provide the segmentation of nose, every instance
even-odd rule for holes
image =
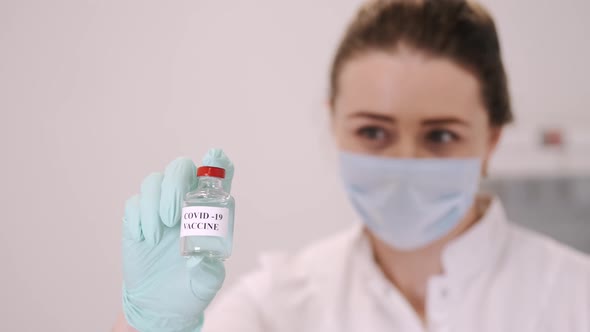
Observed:
[[[419,150],[415,141],[408,135],[401,135],[398,139],[396,143],[391,146],[391,148],[386,151],[388,157],[400,158],[401,159],[419,158]]]

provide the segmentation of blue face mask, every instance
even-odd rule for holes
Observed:
[[[401,250],[413,250],[427,245],[449,233],[461,220],[472,206],[479,186],[481,163],[480,159],[401,159],[377,157],[341,152],[340,157],[341,174],[345,188],[353,205],[370,231],[376,236],[391,246]]]

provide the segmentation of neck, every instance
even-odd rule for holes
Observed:
[[[375,260],[387,279],[397,288],[408,301],[420,318],[425,322],[425,303],[427,286],[429,279],[433,276],[443,274],[444,270],[441,257],[444,249],[447,244],[470,228],[482,216],[481,202],[478,200],[455,229],[444,237],[425,247],[410,251],[402,251],[391,247],[377,238],[367,230],[369,236]]]

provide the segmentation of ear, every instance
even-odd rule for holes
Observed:
[[[489,161],[494,153],[498,144],[499,144],[503,131],[503,127],[499,126],[491,126],[488,139],[488,148],[483,161],[482,166],[482,174],[485,178],[488,174]]]
[[[488,159],[490,155],[491,156],[495,150],[501,138],[503,131],[503,127],[499,126],[495,126],[490,128],[489,146],[488,155]]]
[[[330,99],[326,99],[324,104],[325,108],[325,109],[328,113],[329,123],[330,121],[330,127],[331,133],[334,138],[335,134],[335,130],[336,131],[334,118],[335,110],[334,101]]]

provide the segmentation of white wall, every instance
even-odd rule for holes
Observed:
[[[338,35],[360,0],[236,1],[139,1],[5,0],[0,3],[0,147],[2,152],[1,195],[4,231],[0,232],[1,331],[106,331],[120,308],[120,225],[125,198],[137,191],[141,179],[151,171],[160,170],[177,155],[189,155],[197,161],[210,146],[224,147],[237,166],[234,189],[237,201],[236,252],[228,264],[228,284],[253,266],[260,250],[277,249],[291,250],[352,223],[352,215],[338,184],[326,112],[323,103],[328,66]],[[589,1],[488,0],[500,26],[519,124],[510,135],[531,141],[526,132],[534,132],[538,126],[557,125],[580,132],[588,129],[590,98],[588,83],[590,48],[586,38],[590,28],[583,15],[590,10]],[[515,163],[512,153],[504,153],[497,169],[509,172]],[[515,152],[528,151],[538,159],[544,156],[523,142]],[[500,150],[510,150],[512,145],[506,142]]]
[[[554,175],[559,173],[578,174],[587,174],[590,169],[590,89],[588,82],[590,75],[590,44],[587,39],[590,32],[587,14],[590,10],[590,2],[582,0],[525,0],[483,0],[494,15],[498,26],[510,81],[514,107],[516,114],[516,123],[506,132],[495,160],[494,168],[497,174],[519,175],[529,173],[548,175]],[[540,131],[545,128],[562,128],[567,144],[565,149],[558,150],[544,149],[540,146]]]

